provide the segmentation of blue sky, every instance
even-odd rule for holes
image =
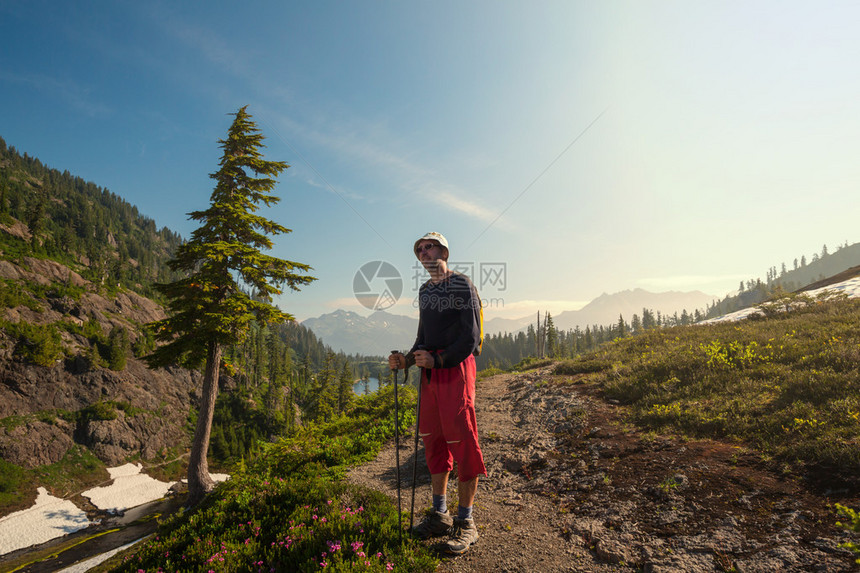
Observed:
[[[11,146],[120,194],[157,222],[188,236],[194,227],[184,214],[206,206],[230,114],[245,104],[267,139],[266,157],[290,163],[277,188],[282,203],[265,213],[294,231],[277,239],[274,255],[311,264],[319,281],[279,299],[280,305],[301,320],[340,308],[370,314],[353,295],[354,274],[368,261],[389,261],[403,278],[403,295],[390,312],[411,314],[416,272],[410,246],[424,231],[440,230],[451,242],[451,259],[472,268],[483,296],[493,301],[484,316],[521,317],[542,309],[556,313],[578,307],[603,293],[630,289],[700,291],[723,296],[744,279],[763,277],[769,267],[859,239],[856,229],[860,146],[860,5],[852,2],[573,2],[330,2],[14,2],[0,0],[0,134]],[[387,284],[376,278],[370,285],[381,290]]]

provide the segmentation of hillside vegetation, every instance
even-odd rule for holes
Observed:
[[[763,318],[736,323],[655,329],[619,339],[579,358],[555,364],[555,373],[568,377],[569,385],[587,384],[602,389],[604,398],[620,404],[629,422],[652,432],[729,441],[772,461],[788,474],[803,474],[821,485],[855,484],[860,471],[860,390],[858,377],[860,300],[839,300],[811,303],[793,312],[770,312]],[[392,501],[342,482],[345,467],[371,459],[391,433],[391,386],[357,401],[344,416],[304,429],[265,448],[252,465],[236,467],[235,479],[219,487],[201,510],[171,518],[152,540],[113,561],[114,571],[160,570],[195,571],[202,562],[213,571],[264,570],[290,563],[293,571],[310,571],[324,567],[333,571],[432,570],[433,558],[410,539],[399,545]],[[408,390],[402,431],[410,425],[414,391]],[[548,363],[528,360],[519,369]]]
[[[165,264],[182,238],[165,227],[158,230],[154,221],[138,212],[137,208],[110,191],[69,173],[47,167],[37,159],[20,153],[0,138],[0,223],[15,232],[0,233],[0,248],[2,259],[13,260],[25,256],[55,260],[69,267],[91,282],[113,289],[123,287],[147,296],[153,296],[152,282],[170,280],[176,276]]]
[[[417,542],[398,536],[397,510],[390,499],[375,491],[346,484],[342,480],[348,465],[370,460],[393,435],[393,385],[371,395],[358,398],[347,413],[328,422],[311,424],[287,438],[266,446],[254,462],[237,466],[230,480],[220,485],[195,511],[177,515],[164,522],[155,536],[96,569],[115,571],[288,571],[434,571],[438,561]],[[405,387],[400,395],[402,414],[399,431],[404,434],[414,422],[415,391]]]
[[[854,300],[812,301],[790,312],[777,312],[778,302],[762,317],[738,322],[647,331],[635,336],[619,339],[596,352],[562,363],[556,371],[567,374],[593,373],[590,380],[604,387],[606,397],[628,406],[630,421],[655,432],[670,431],[692,436],[725,439],[747,445],[785,464],[786,469],[798,464],[819,479],[855,483],[860,473],[860,370],[860,301]]]
[[[691,309],[669,315],[646,307],[631,316],[620,316],[611,324],[595,324],[569,329],[559,328],[555,323],[555,317],[546,312],[524,331],[490,334],[485,337],[482,354],[475,360],[479,368],[509,368],[530,356],[566,359],[590,352],[607,342],[633,334],[638,334],[656,328],[669,328],[694,324],[706,319],[712,319],[780,297],[792,292],[806,290],[828,277],[834,277],[860,264],[860,243],[849,245],[839,245],[835,252],[829,252],[826,245],[807,262],[805,255],[794,261],[794,269],[789,271],[784,263],[780,273],[775,266],[768,270],[766,279],[754,279],[740,283],[738,292],[714,301],[705,309]]]

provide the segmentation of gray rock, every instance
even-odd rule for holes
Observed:
[[[54,423],[48,423],[36,420],[32,420],[7,430],[0,431],[0,458],[19,466],[30,469],[39,466],[58,462],[62,459],[74,443],[72,437],[73,427],[64,421],[59,419]]]

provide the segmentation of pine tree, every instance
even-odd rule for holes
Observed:
[[[616,328],[616,336],[620,338],[620,337],[624,337],[627,335],[628,329],[622,314],[619,314],[618,322]]]
[[[653,328],[657,326],[653,311],[647,308],[643,308],[642,328],[646,330]]]
[[[109,351],[108,362],[108,366],[111,370],[118,371],[124,370],[126,366],[127,356],[130,347],[128,335],[126,329],[119,326],[114,326],[111,331],[108,338],[108,347]]]
[[[205,363],[202,397],[188,468],[189,505],[197,504],[214,485],[208,471],[207,454],[217,391],[222,348],[243,343],[253,319],[262,324],[293,320],[292,316],[271,305],[272,295],[281,294],[280,287],[285,284],[294,290],[313,281],[314,277],[298,274],[310,270],[309,265],[276,258],[261,252],[272,248],[271,235],[291,232],[280,224],[255,214],[262,204],[268,207],[280,200],[271,193],[277,182],[272,178],[288,167],[286,163],[264,160],[261,153],[263,137],[243,106],[236,114],[226,139],[219,141],[223,153],[218,171],[209,176],[216,181],[208,210],[189,213],[190,218],[201,223],[187,242],[178,247],[174,257],[168,264],[171,270],[185,273],[184,278],[155,287],[168,298],[169,317],[152,324],[158,340],[165,343],[146,358],[152,367],[178,363],[197,366]],[[247,287],[254,290],[253,297],[246,292]]]
[[[329,421],[337,411],[338,403],[336,392],[337,374],[337,362],[335,352],[329,351],[326,356],[323,368],[317,373],[311,399],[311,411],[314,419],[321,421]]]
[[[341,413],[345,412],[351,405],[354,397],[353,384],[354,384],[352,372],[348,361],[344,361],[340,375],[338,389],[338,412]]]
[[[8,197],[8,184],[4,181],[0,180],[0,216],[8,214],[7,195]]]
[[[554,323],[548,310],[545,314],[545,327],[544,325],[546,341],[546,354],[550,357],[557,357],[559,353],[558,341],[559,339],[557,330],[554,325]]]

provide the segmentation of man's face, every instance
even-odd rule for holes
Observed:
[[[438,242],[430,240],[425,240],[419,242],[415,249],[415,253],[421,263],[427,268],[430,266],[435,266],[439,260],[443,260],[444,250]]]

